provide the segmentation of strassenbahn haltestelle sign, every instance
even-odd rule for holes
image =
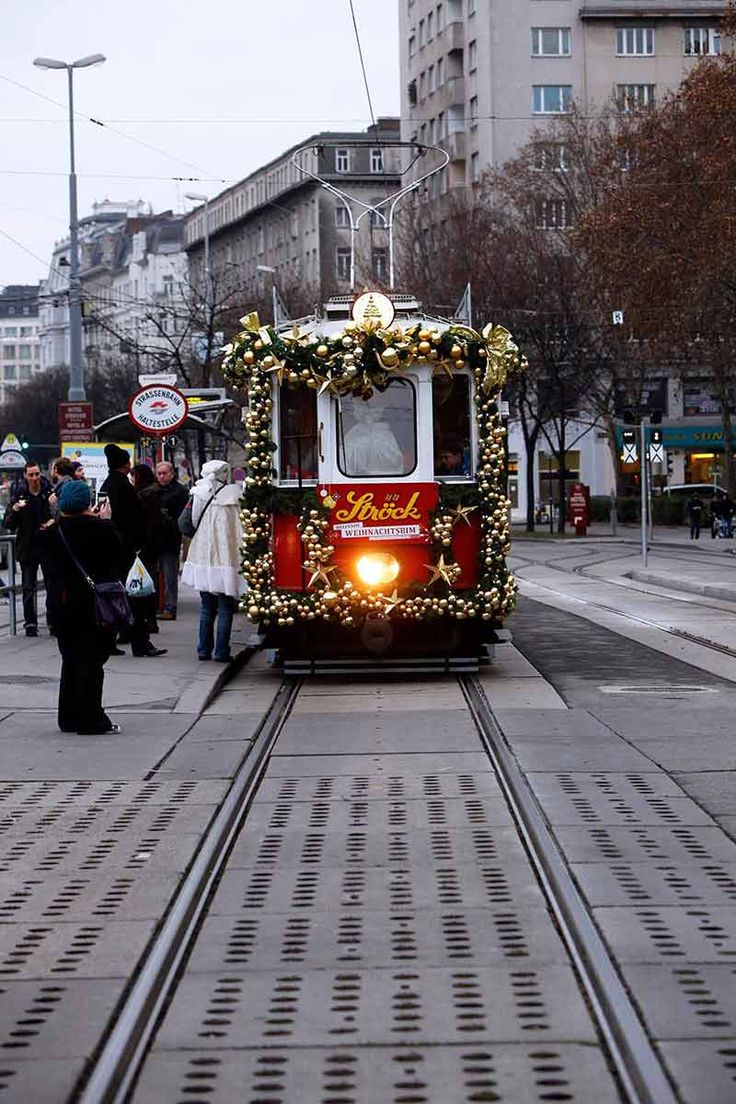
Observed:
[[[150,385],[142,388],[133,395],[129,404],[129,415],[132,422],[141,430],[147,433],[164,435],[174,432],[186,419],[188,412],[188,403],[186,398],[177,388],[166,385]]]

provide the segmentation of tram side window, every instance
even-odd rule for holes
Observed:
[[[345,395],[340,398],[338,410],[338,466],[345,476],[356,478],[383,476],[406,476],[414,470],[417,460],[416,437],[416,398],[413,385],[407,380],[391,380],[384,391],[375,390],[367,400],[358,395]]]
[[[316,392],[301,385],[294,385],[285,381],[280,384],[279,399],[279,475],[282,480],[313,481],[317,479],[317,411]]]
[[[457,374],[452,376],[438,375],[433,378],[434,470],[438,478],[455,477],[468,478],[472,472],[471,436],[470,381],[468,376]]]

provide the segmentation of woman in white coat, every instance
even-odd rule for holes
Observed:
[[[230,640],[233,617],[240,597],[246,589],[240,570],[240,547],[243,535],[240,517],[241,488],[232,482],[230,465],[223,461],[212,460],[203,465],[200,478],[193,488],[192,523],[197,528],[190,544],[182,575],[182,583],[200,591],[201,603],[198,648],[199,659],[204,661],[213,658],[220,663],[230,661]]]

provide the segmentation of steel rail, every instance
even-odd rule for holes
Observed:
[[[516,821],[518,830],[553,911],[628,1101],[632,1104],[677,1104],[677,1097],[588,909],[580,895],[528,782],[505,742],[500,728],[477,680],[464,675],[458,679],[485,748]]]
[[[241,829],[266,768],[272,748],[292,707],[301,685],[300,680],[290,680],[282,683],[260,726],[251,750],[240,766],[231,786],[169,908],[161,928],[150,945],[133,983],[119,1008],[113,1025],[93,1062],[92,1072],[77,1098],[81,1104],[118,1104],[127,1099],[136,1079],[163,1009],[175,985],[179,971],[196,937],[203,916],[232,844]]]

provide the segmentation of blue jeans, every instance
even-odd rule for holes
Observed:
[[[201,599],[198,650],[199,655],[208,658],[212,656],[214,646],[215,659],[226,660],[230,655],[230,638],[233,618],[238,600],[227,595],[207,592],[200,592]],[[216,640],[215,637],[215,621],[217,621]]]

